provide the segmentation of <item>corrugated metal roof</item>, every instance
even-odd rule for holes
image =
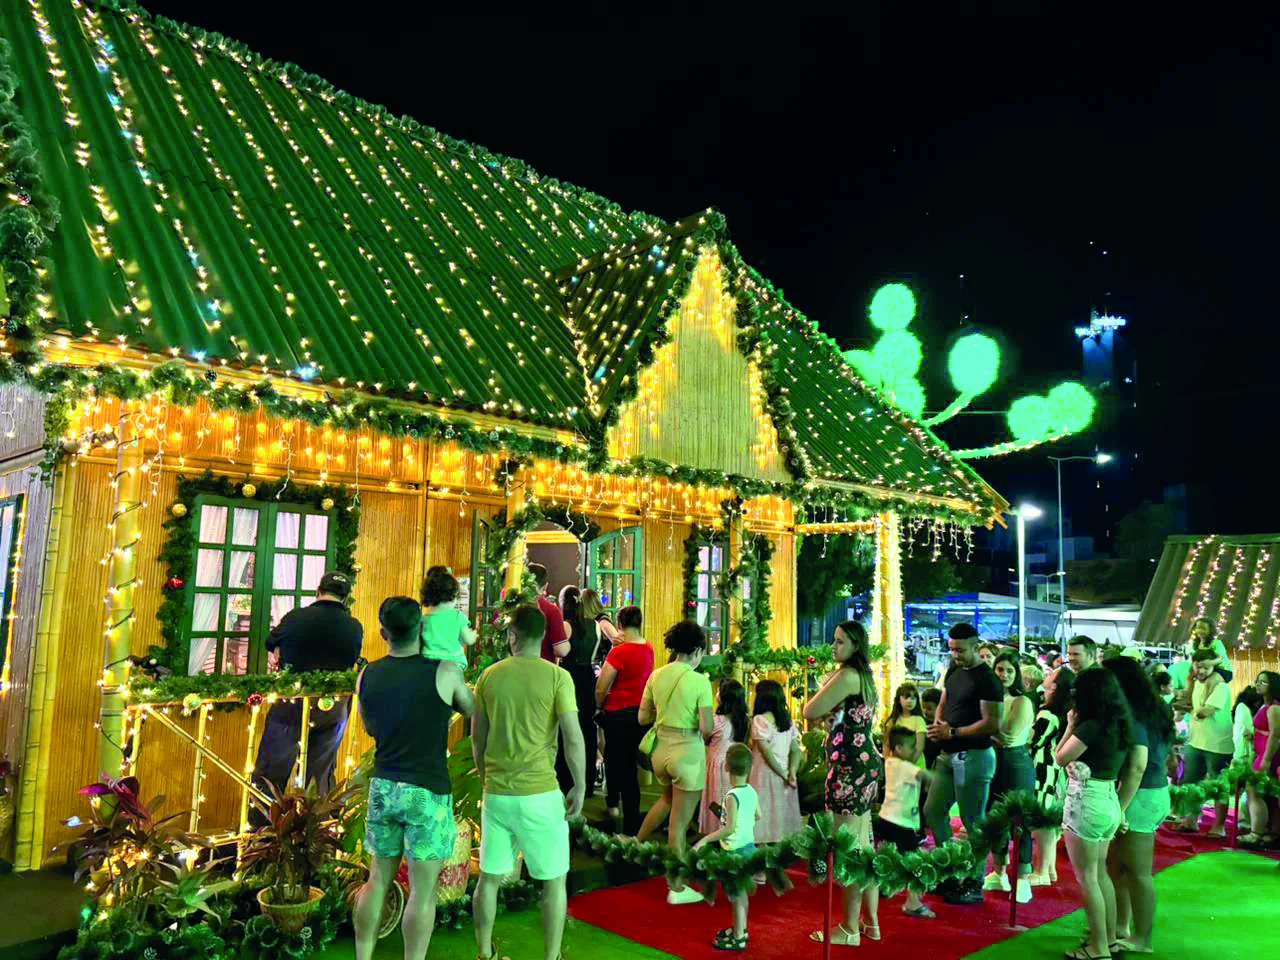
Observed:
[[[1229,647],[1275,650],[1280,642],[1280,534],[1236,536],[1175,536],[1167,539],[1144,603],[1135,632],[1135,642],[1144,645],[1181,646],[1188,642],[1192,625],[1199,617],[1207,617],[1214,623],[1216,635]]]
[[[263,60],[233,41],[148,15],[118,1],[87,5],[79,0],[16,0],[0,5],[0,26],[12,42],[20,108],[33,135],[48,188],[63,208],[50,259],[51,325],[82,337],[178,356],[574,429],[593,437],[649,357],[709,213],[670,225],[536,173],[521,163],[461,142],[348,96],[293,67]],[[792,419],[797,458],[811,479],[834,479],[967,500],[988,516],[1002,502],[939,442],[855,377],[821,334],[744,265],[716,227],[717,241],[734,268],[735,293],[758,300],[761,334],[769,341],[775,422]]]

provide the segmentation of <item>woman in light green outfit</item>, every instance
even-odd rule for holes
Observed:
[[[1117,941],[1111,945],[1113,955],[1117,949],[1129,954],[1152,953],[1152,933],[1155,911],[1155,889],[1152,875],[1155,834],[1171,810],[1166,764],[1175,731],[1170,707],[1163,702],[1141,665],[1123,656],[1107,661],[1103,665],[1115,675],[1132,711],[1134,741],[1129,750],[1130,769],[1120,783],[1119,797],[1123,811],[1122,825],[1108,853],[1107,870],[1115,889]]]
[[[655,724],[657,739],[651,758],[654,777],[662,787],[662,796],[649,811],[635,838],[643,842],[669,814],[668,841],[672,850],[683,853],[686,847],[686,834],[701,799],[706,782],[706,742],[714,730],[713,700],[710,679],[696,672],[706,648],[706,635],[695,621],[685,620],[674,625],[665,633],[664,644],[672,656],[670,662],[652,673],[645,687],[639,712],[640,724]],[[680,885],[671,886],[667,903],[676,904],[700,902],[704,899],[698,890]]]

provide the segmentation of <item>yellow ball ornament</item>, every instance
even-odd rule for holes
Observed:
[[[186,695],[182,701],[182,706],[184,715],[188,715],[196,711],[201,706],[202,698],[200,694],[192,692]]]
[[[246,483],[242,486],[241,491],[242,495],[247,498],[251,498],[255,496],[257,492],[257,487],[252,483]]]
[[[321,711],[326,712],[333,709],[336,702],[334,698],[330,696],[321,696],[317,702],[317,706]]]
[[[335,501],[329,497],[325,497],[320,504],[322,510],[329,511],[333,509],[335,505]]]
[[[184,503],[180,502],[175,502],[171,507],[171,513],[174,517],[181,518],[187,515],[188,509]]]

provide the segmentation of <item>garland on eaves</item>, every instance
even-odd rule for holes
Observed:
[[[165,522],[166,540],[158,558],[167,565],[164,597],[157,611],[164,645],[151,647],[150,654],[176,674],[187,675],[190,640],[186,627],[187,609],[187,590],[194,587],[195,556],[198,547],[196,498],[205,495],[267,503],[307,504],[322,509],[324,500],[333,500],[333,506],[325,513],[331,520],[334,545],[333,568],[347,575],[354,584],[358,571],[355,554],[359,522],[359,508],[346,488],[334,485],[303,485],[288,480],[252,481],[253,497],[247,496],[244,489],[248,480],[219,477],[208,472],[198,477],[178,477],[178,502],[185,507],[181,516],[171,515]]]
[[[9,40],[0,37],[0,318],[11,357],[0,357],[0,382],[10,382],[26,375],[26,366],[40,361],[39,341],[45,329],[37,306],[41,287],[40,274],[49,251],[51,238],[59,222],[58,205],[46,187],[29,128],[15,101],[19,83],[11,62],[13,50]]]
[[[629,838],[605,834],[577,821],[570,825],[573,842],[610,862],[626,862],[657,876],[699,885],[709,897],[719,885],[730,895],[752,891],[756,874],[763,873],[776,891],[783,892],[792,886],[784,871],[794,863],[805,862],[810,882],[825,880],[827,854],[833,854],[835,880],[843,886],[878,884],[887,897],[907,888],[920,894],[936,888],[940,883],[972,877],[992,850],[1007,849],[1016,829],[1025,833],[1060,825],[1061,809],[1042,806],[1031,791],[1017,791],[994,803],[968,841],[949,841],[936,848],[903,854],[890,846],[878,850],[862,847],[850,826],[836,829],[830,813],[813,816],[811,824],[746,858],[713,845],[679,854],[657,841],[638,843]]]
[[[542,518],[559,526],[576,537],[581,543],[589,543],[600,536],[601,528],[585,514],[571,510],[562,504],[548,506],[544,505],[540,508],[542,512]]]

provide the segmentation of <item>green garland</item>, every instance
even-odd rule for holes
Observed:
[[[224,937],[225,930],[217,930],[207,921],[192,923],[183,920],[159,930],[147,924],[138,924],[126,911],[111,911],[105,920],[84,923],[78,931],[76,940],[59,951],[57,960],[229,960],[237,955]]]
[[[769,594],[771,577],[771,559],[775,548],[766,534],[748,534],[744,536],[739,563],[724,570],[716,580],[721,597],[730,597],[740,590],[742,581],[747,580],[753,584],[752,597],[742,600],[738,623],[738,640],[733,646],[744,646],[751,649],[767,645],[768,626],[772,619],[772,608]],[[739,497],[722,503],[723,526],[719,529],[694,524],[684,543],[684,610],[686,619],[696,617],[698,600],[699,554],[702,544],[721,545],[727,553],[728,531],[736,513],[740,514],[743,500]]]
[[[45,329],[38,310],[38,296],[43,286],[40,279],[60,217],[57,202],[47,190],[30,130],[15,100],[19,86],[17,74],[12,65],[13,49],[8,39],[0,38],[0,319],[12,356],[0,359],[0,383],[24,378],[28,366],[41,361],[40,341]]]
[[[176,674],[188,674],[190,640],[186,629],[187,591],[192,584],[197,546],[197,523],[196,498],[203,495],[260,502],[305,504],[320,508],[324,499],[331,499],[335,505],[327,513],[331,520],[334,543],[334,568],[346,574],[354,584],[358,571],[355,556],[360,514],[359,507],[347,489],[336,485],[305,486],[285,481],[252,481],[255,490],[254,497],[246,497],[242,488],[249,479],[222,478],[208,472],[198,477],[178,477],[178,502],[186,508],[183,516],[171,516],[164,523],[166,540],[158,558],[168,566],[163,599],[157,611],[164,645],[151,647],[150,654]]]
[[[598,538],[601,533],[601,528],[585,514],[571,510],[562,504],[557,504],[549,506],[544,505],[540,508],[544,520],[554,523],[574,535],[581,542],[588,543]]]
[[[713,543],[724,539],[724,534],[708,526],[695,524],[684,542],[684,607],[686,619],[695,619],[698,599],[698,581],[700,562],[699,554],[701,546],[706,543]]]
[[[1217,775],[1196,783],[1169,786],[1171,804],[1174,812],[1184,816],[1194,815],[1208,802],[1225,803],[1230,801],[1238,788],[1250,786],[1267,796],[1280,797],[1280,780],[1266,771],[1254,771],[1249,761],[1237,761]]]
[[[296,933],[283,933],[267,917],[260,915],[254,916],[245,921],[239,956],[243,960],[274,960],[284,957],[300,960],[322,951],[336,939],[339,926],[349,919],[350,909],[343,891],[331,886],[308,919],[308,923]]]
[[[941,883],[972,877],[991,851],[1008,847],[1015,830],[1031,831],[1061,824],[1061,810],[1043,807],[1030,791],[1018,791],[992,806],[976,832],[968,841],[950,841],[937,848],[903,854],[888,845],[880,850],[861,848],[857,837],[849,826],[836,829],[830,813],[816,814],[809,826],[746,858],[713,845],[678,855],[662,842],[642,842],[597,831],[579,821],[570,826],[574,844],[612,862],[626,862],[657,876],[698,885],[709,893],[718,885],[731,895],[750,891],[754,886],[754,875],[763,872],[774,889],[782,892],[791,885],[784,871],[794,863],[805,861],[811,883],[825,878],[827,854],[833,855],[835,880],[844,886],[878,884],[887,897],[907,888],[919,893],[934,889]]]
[[[356,671],[318,671],[298,673],[286,670],[277,673],[242,675],[220,674],[174,675],[157,680],[142,674],[131,674],[129,685],[131,703],[180,703],[193,693],[204,700],[220,700],[231,699],[246,702],[255,695],[265,698],[273,694],[279,697],[348,695],[354,692]]]

